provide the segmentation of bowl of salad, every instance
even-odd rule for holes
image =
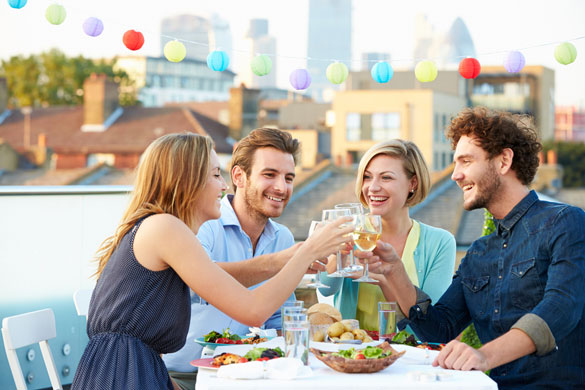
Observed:
[[[347,373],[371,373],[381,371],[392,364],[407,351],[397,352],[389,343],[385,342],[377,346],[369,346],[363,349],[350,348],[336,352],[324,351],[313,348],[311,350],[315,357],[331,368],[337,371]]]

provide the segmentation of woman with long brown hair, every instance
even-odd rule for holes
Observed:
[[[346,241],[351,228],[337,228],[345,221],[341,219],[320,229],[303,244],[278,274],[254,290],[248,290],[210,260],[194,234],[202,223],[220,217],[220,200],[227,187],[220,173],[219,163],[210,138],[194,134],[187,133],[166,135],[154,141],[146,150],[139,165],[130,203],[115,234],[104,241],[98,253],[97,283],[90,304],[87,329],[90,340],[80,362],[71,389],[173,389],[172,384],[160,354],[177,351],[184,345],[190,319],[189,288],[237,321],[255,326],[261,325],[290,295],[313,260],[328,256]]]

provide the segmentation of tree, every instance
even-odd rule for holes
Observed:
[[[556,142],[549,141],[543,144],[543,150],[545,154],[550,150],[555,150],[557,153],[558,162],[563,168],[563,187],[568,188],[574,188],[585,187],[585,143],[579,142],[556,141]]]
[[[127,73],[121,70],[114,70],[117,59],[96,61],[80,56],[70,58],[56,48],[39,55],[21,56],[15,56],[1,63],[0,74],[6,77],[9,97],[9,106],[16,107],[33,106],[68,105],[80,105],[83,101],[83,82],[93,73],[103,73],[120,85],[122,90],[128,90],[133,84]],[[133,105],[138,102],[133,94],[121,92],[119,100],[121,105]]]

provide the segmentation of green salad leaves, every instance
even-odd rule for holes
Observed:
[[[385,351],[381,348],[372,346],[368,346],[362,350],[356,350],[352,348],[345,350],[341,350],[332,354],[338,356],[350,359],[356,359],[357,355],[361,354],[367,359],[378,359],[386,357],[391,355],[391,351]]]

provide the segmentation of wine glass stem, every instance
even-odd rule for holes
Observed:
[[[349,253],[350,262],[349,263],[352,267],[356,265],[355,256],[354,258],[353,251],[354,253],[353,248]]]
[[[364,276],[365,278],[369,278],[369,263],[366,262],[365,265]]]
[[[342,260],[341,253],[339,250],[337,253],[337,272],[341,272],[342,268]]]

